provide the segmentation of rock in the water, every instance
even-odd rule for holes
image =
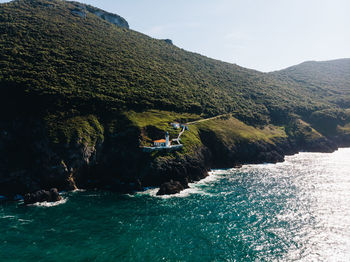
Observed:
[[[157,193],[157,195],[167,195],[176,194],[184,190],[184,187],[180,182],[171,180],[170,182],[166,182],[161,185],[159,190]]]
[[[50,202],[53,202],[60,201],[62,198],[59,193],[57,189],[58,188],[53,188],[51,189],[50,190]]]
[[[39,202],[55,202],[61,200],[62,198],[59,194],[58,190],[55,188],[53,188],[49,190],[51,191],[41,190],[37,191],[33,193],[29,193],[24,196],[24,203],[27,204],[33,204]]]
[[[188,182],[189,184],[189,179],[186,177],[182,177],[179,181],[182,185],[184,188],[185,189],[189,188]]]

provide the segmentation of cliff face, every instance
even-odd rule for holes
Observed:
[[[86,18],[88,12],[97,16],[104,20],[117,26],[123,28],[129,29],[129,25],[127,21],[122,17],[116,14],[110,13],[95,7],[88,5],[82,4],[77,2],[73,2],[67,1],[67,2],[72,4],[75,8],[71,10],[72,13],[80,16],[84,18]]]
[[[198,180],[205,176],[208,167],[206,163],[208,151],[203,147],[195,154],[184,157],[169,158],[154,157],[140,149],[138,140],[141,130],[126,123],[117,130],[105,133],[105,139],[94,140],[92,133],[88,138],[85,133],[82,137],[76,136],[67,143],[54,143],[47,131],[46,123],[38,119],[26,119],[22,118],[11,121],[1,122],[0,126],[2,131],[0,137],[0,194],[11,198],[17,194],[23,194],[43,189],[57,188],[61,190],[73,190],[77,188],[98,188],[112,190],[123,193],[141,190],[145,186],[159,186],[164,182],[174,179],[186,183]]]
[[[75,130],[72,137],[64,142],[55,143],[50,134],[47,122],[37,119],[16,119],[12,121],[1,122],[0,147],[0,193],[11,198],[18,194],[23,194],[43,189],[58,188],[58,190],[73,190],[77,188],[97,188],[111,190],[122,193],[128,193],[148,187],[158,187],[171,180],[179,182],[184,189],[190,182],[197,181],[205,177],[210,168],[229,168],[248,163],[274,163],[283,161],[285,155],[293,154],[302,151],[332,152],[339,146],[350,145],[350,140],[348,136],[341,136],[333,141],[322,136],[312,136],[299,127],[287,132],[279,130],[280,134],[271,127],[266,131],[246,126],[237,120],[230,118],[210,120],[192,125],[185,132],[182,139],[184,146],[183,150],[175,152],[162,151],[155,153],[149,153],[141,151],[140,144],[147,134],[144,128],[138,126],[130,119],[120,117],[117,121],[111,120],[104,122],[103,136],[98,136],[94,133],[79,133],[79,129]],[[272,138],[261,137],[258,132],[269,132],[264,134]],[[236,132],[240,127],[243,135]],[[222,126],[220,130],[216,129],[218,125]],[[172,131],[173,138],[177,131]],[[249,138],[250,134],[255,137]]]
[[[100,10],[96,8],[93,8],[89,6],[88,5],[87,10],[90,12],[94,14],[104,20],[120,27],[129,29],[129,25],[127,21],[123,18],[117,15]]]
[[[77,188],[75,180],[80,178],[85,171],[90,167],[96,164],[96,156],[101,142],[91,145],[81,141],[75,141],[67,145],[54,146],[49,141],[43,121],[38,119],[16,119],[9,122],[0,122],[2,132],[0,136],[0,192],[4,195],[23,194],[45,188],[46,189],[56,187],[62,190],[72,190]]]

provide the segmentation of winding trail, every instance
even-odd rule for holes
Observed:
[[[179,134],[177,138],[176,139],[172,139],[172,141],[176,142],[180,145],[181,145],[180,140],[181,135],[183,134],[186,128],[186,125],[184,125],[181,132]]]
[[[182,144],[180,142],[180,138],[182,134],[183,134],[186,129],[186,126],[202,122],[210,120],[213,120],[219,118],[223,116],[225,116],[228,114],[221,114],[223,115],[218,115],[210,118],[202,119],[190,122],[185,123],[183,126],[182,130],[179,134],[177,138],[172,140],[172,141],[176,141],[178,144]]]
[[[225,116],[229,115],[227,114],[221,114],[223,115],[218,115],[210,118],[202,119],[186,123],[185,125],[190,125],[206,121],[211,120],[212,120]]]
[[[177,139],[180,139],[180,136],[184,133],[186,126],[183,126],[183,128],[181,132],[179,134]]]

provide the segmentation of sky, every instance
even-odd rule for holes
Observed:
[[[163,39],[170,38],[176,46],[191,51],[213,58],[266,72],[277,70],[306,61],[314,60],[318,61],[342,58],[350,58],[350,0],[175,0],[79,0],[110,12],[115,13],[125,18],[132,29],[143,33],[155,38]]]

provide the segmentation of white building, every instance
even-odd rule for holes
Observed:
[[[169,139],[169,134],[170,133],[166,132],[165,139],[162,139],[153,141],[154,146],[157,147],[170,147],[171,145],[171,143]]]

